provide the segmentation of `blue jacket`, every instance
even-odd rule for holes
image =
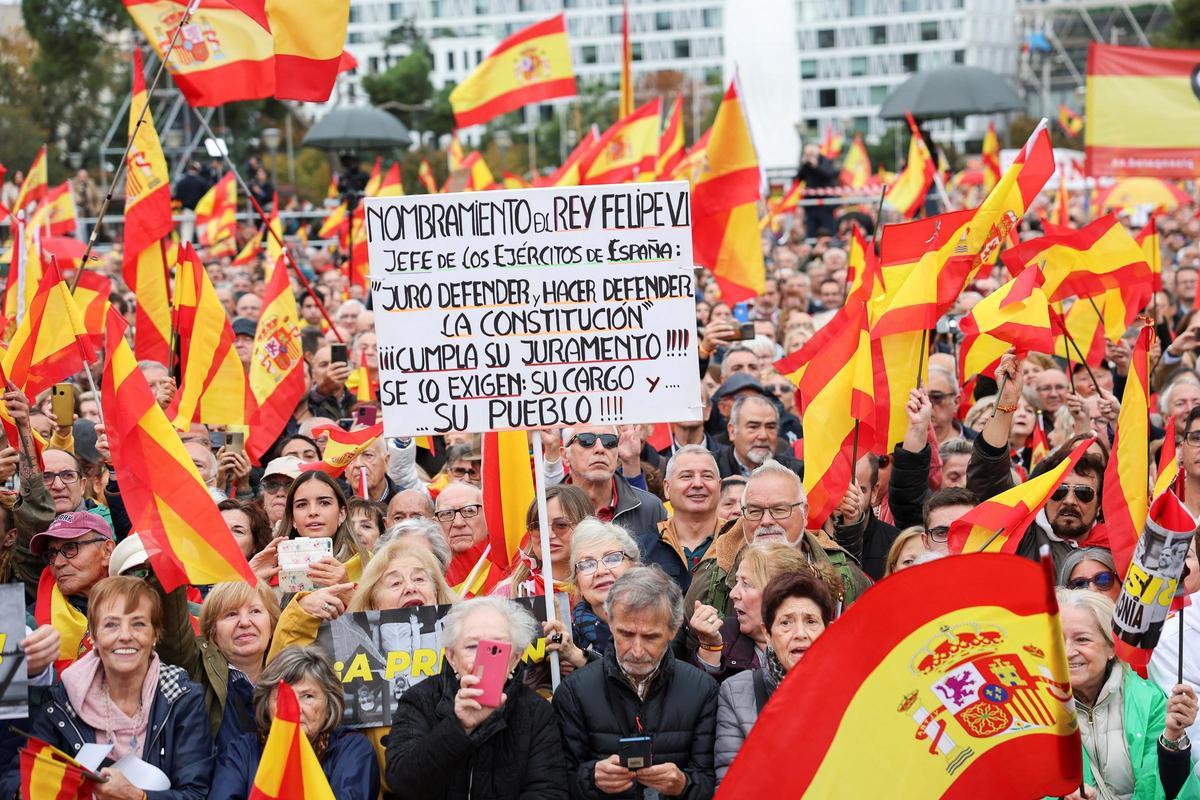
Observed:
[[[360,733],[344,728],[338,728],[333,731],[321,761],[322,769],[329,782],[334,797],[340,800],[374,800],[380,792],[380,780],[374,749],[370,741]],[[249,797],[262,754],[262,748],[257,733],[248,733],[236,738],[220,754],[208,796],[213,800],[244,800]]]
[[[205,710],[203,690],[189,680],[185,670],[164,664],[160,667],[158,688],[150,710],[147,738],[143,751],[143,760],[163,771],[171,781],[171,790],[147,792],[149,800],[204,800],[208,795],[214,760],[212,738]],[[43,706],[34,712],[30,734],[74,756],[82,745],[96,742],[95,730],[80,720],[60,682],[52,687]],[[0,782],[0,797],[14,797],[19,787],[19,760],[14,760]]]

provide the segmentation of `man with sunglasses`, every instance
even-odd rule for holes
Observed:
[[[972,440],[977,436],[977,432],[961,424],[957,416],[960,397],[960,391],[955,375],[940,366],[930,365],[926,390],[931,407],[931,424],[939,446],[953,439],[960,438]]]
[[[564,481],[581,488],[589,498],[596,517],[602,521],[616,523],[635,537],[640,534],[655,534],[658,523],[667,519],[665,507],[658,498],[641,488],[634,486],[620,467],[618,448],[621,438],[615,426],[580,425],[562,430],[562,459],[569,471]],[[639,469],[637,480],[644,481]]]

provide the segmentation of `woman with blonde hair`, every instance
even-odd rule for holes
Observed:
[[[897,572],[915,565],[920,557],[928,551],[924,539],[925,529],[921,526],[912,526],[900,532],[890,547],[885,562],[885,577]]]

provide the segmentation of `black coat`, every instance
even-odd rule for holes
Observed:
[[[743,475],[742,467],[736,459],[733,448],[731,445],[720,448],[714,455],[721,478]],[[803,478],[803,462],[785,453],[779,452],[778,447],[776,453],[771,457],[779,463],[796,473],[799,477]]]
[[[457,799],[486,800],[567,800],[567,775],[558,723],[550,704],[523,683],[520,671],[506,685],[507,701],[469,735],[454,713],[454,698],[460,687],[456,675],[447,667],[440,675],[424,680],[402,695],[387,739],[386,754],[386,780],[393,797],[417,800]]]
[[[707,800],[715,793],[714,743],[718,687],[715,681],[695,666],[676,660],[669,649],[642,702],[621,674],[612,645],[601,660],[593,662],[567,676],[556,693],[553,704],[562,726],[572,799],[599,800],[606,798],[645,798],[644,787],[635,782],[633,788],[619,795],[604,795],[593,783],[596,762],[617,753],[620,738],[639,735],[636,720],[640,719],[644,734],[651,736],[654,764],[673,763],[685,773],[688,782],[681,797],[687,800]]]

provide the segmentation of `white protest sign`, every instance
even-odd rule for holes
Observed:
[[[689,188],[685,181],[604,186],[530,189],[365,199],[364,203],[380,370],[380,395],[386,436],[401,436],[593,424],[693,421],[701,418]]]

